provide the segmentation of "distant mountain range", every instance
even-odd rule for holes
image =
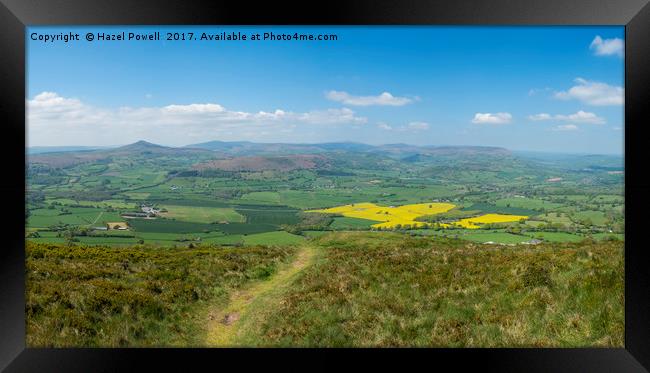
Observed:
[[[76,164],[94,162],[113,157],[121,157],[139,155],[155,156],[172,155],[187,155],[199,153],[208,154],[212,153],[208,150],[204,149],[184,148],[178,148],[163,146],[143,141],[139,141],[135,143],[115,148],[77,151],[65,151],[41,153],[28,155],[27,160],[31,163],[36,163],[45,164],[54,167],[68,167]]]
[[[187,145],[186,148],[195,148],[206,149],[232,155],[266,155],[289,154],[309,154],[331,152],[383,153],[387,155],[413,155],[417,154],[432,155],[450,155],[465,154],[470,155],[477,154],[510,155],[510,151],[504,148],[476,146],[421,146],[405,144],[370,145],[361,143],[349,142],[340,142],[308,144],[269,143],[237,142],[210,141],[209,142]]]
[[[36,154],[51,153],[62,152],[81,151],[85,151],[105,149],[114,148],[109,146],[36,146],[32,147],[27,147],[27,154]]]
[[[69,146],[59,147],[29,147],[27,153],[37,160],[39,155],[49,157],[71,153],[84,158],[94,158],[100,155],[114,155],[138,153],[165,154],[178,154],[208,151],[230,156],[280,155],[301,154],[312,154],[332,152],[381,153],[388,155],[454,155],[461,154],[474,155],[478,154],[509,155],[510,151],[506,149],[497,147],[467,146],[420,146],[405,144],[370,145],[361,143],[347,142],[341,142],[309,144],[273,143],[258,143],[243,141],[233,142],[213,141],[189,145],[181,147],[168,147],[141,140],[131,144],[114,148],[102,147]]]
[[[536,155],[526,156],[520,152],[512,152],[506,148],[483,146],[421,146],[406,144],[371,145],[351,142],[337,142],[312,144],[258,143],[243,141],[233,142],[215,141],[193,144],[182,147],[168,147],[144,141],[139,141],[132,144],[111,148],[100,148],[71,146],[67,147],[37,147],[28,149],[27,159],[29,163],[46,165],[52,167],[68,167],[83,163],[104,162],[110,158],[135,156],[156,158],[168,156],[177,157],[194,162],[195,169],[248,170],[269,169],[288,170],[305,168],[324,167],[330,162],[314,155],[323,155],[329,158],[346,159],[352,168],[356,162],[372,158],[390,159],[401,162],[435,164],[439,167],[443,167],[451,161],[469,168],[483,168],[496,162],[502,163],[507,160],[528,159],[537,163],[582,169],[587,169],[593,165],[612,167],[622,167],[622,157],[590,155],[556,155],[546,158]]]
[[[367,151],[375,147],[369,145],[349,142],[337,143],[305,144],[273,143],[256,143],[244,141],[234,142],[212,141],[209,142],[187,145],[186,148],[195,148],[206,149],[233,155],[254,155],[287,154],[308,154],[335,151]]]

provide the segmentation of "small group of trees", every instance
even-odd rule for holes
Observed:
[[[66,238],[70,236],[72,237],[79,236],[88,236],[92,235],[91,230],[85,227],[79,227],[69,226],[64,229],[58,231],[57,236],[57,237],[61,237]]]
[[[68,229],[57,234],[58,237],[60,237],[64,238],[65,242],[67,245],[71,245],[76,242],[79,242],[79,240],[76,236],[74,229]]]
[[[391,227],[373,227],[372,230],[383,231],[405,231],[415,229],[435,229],[433,230],[450,229],[448,228],[443,228],[441,224],[437,223],[423,223],[421,224],[396,224]]]
[[[73,213],[68,209],[66,208],[61,208],[61,209],[58,215],[69,215]]]

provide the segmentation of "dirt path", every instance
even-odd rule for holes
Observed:
[[[228,305],[222,309],[210,311],[208,315],[208,329],[206,345],[210,347],[224,347],[233,346],[233,341],[236,336],[240,324],[239,320],[248,312],[252,310],[251,304],[256,300],[271,292],[283,289],[290,285],[295,276],[313,261],[315,254],[314,248],[309,247],[301,247],[293,262],[281,269],[274,275],[270,279],[256,283],[248,288],[242,289],[237,291],[231,295]]]

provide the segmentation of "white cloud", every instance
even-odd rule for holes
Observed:
[[[563,121],[578,124],[603,124],[606,122],[604,118],[600,117],[595,114],[590,112],[586,112],[581,110],[573,114],[567,115],[551,115],[547,113],[542,113],[528,116],[529,120],[538,121],[545,121],[550,120]]]
[[[606,122],[604,118],[600,117],[593,113],[580,110],[574,114],[566,115],[556,115],[555,118],[559,120],[566,121],[573,123],[580,124],[603,124]]]
[[[410,122],[407,126],[409,129],[417,131],[423,130],[427,130],[429,128],[429,124],[425,122]]]
[[[146,95],[145,93],[145,98],[150,99],[154,96],[153,95],[149,93],[147,93]]]
[[[293,120],[297,120],[300,122],[315,124],[365,124],[368,118],[355,116],[354,111],[348,108],[342,108],[340,109],[335,109],[319,110],[302,113],[283,113],[287,119]],[[290,119],[294,117],[296,119]]]
[[[589,48],[594,51],[594,54],[599,56],[616,55],[622,57],[624,54],[624,44],[623,40],[619,38],[607,39],[603,39],[599,36],[596,36],[591,43]]]
[[[428,123],[419,121],[415,121],[413,122],[409,122],[408,124],[395,127],[392,126],[383,122],[378,122],[377,127],[383,130],[390,131],[394,130],[400,132],[416,132],[423,131],[429,129],[430,125]]]
[[[536,121],[540,121],[553,119],[553,116],[549,115],[551,114],[543,113],[539,113],[541,114],[530,115],[528,118],[531,120]]]
[[[221,105],[215,104],[190,104],[188,105],[169,105],[162,108],[166,113],[175,114],[190,114],[213,113],[222,113],[226,111]]]
[[[623,87],[611,86],[605,83],[590,81],[580,78],[576,78],[574,81],[578,84],[572,87],[568,91],[556,92],[554,96],[555,98],[563,100],[569,100],[576,99],[589,105],[597,106],[620,105],[624,104],[624,91]]]
[[[555,129],[552,130],[557,131],[573,131],[578,130],[578,126],[577,126],[573,124],[567,124],[565,125],[559,125],[553,128]]]
[[[326,98],[332,101],[340,102],[344,104],[355,106],[371,106],[375,105],[382,106],[402,106],[413,102],[413,99],[405,97],[400,97],[394,96],[388,92],[384,92],[377,96],[355,96],[343,91],[338,91],[332,90],[325,94]]]
[[[498,113],[476,113],[473,119],[472,118],[472,123],[479,124],[505,124],[510,123],[512,119],[512,114],[505,112],[500,112]]]
[[[60,112],[71,111],[79,109],[82,105],[80,100],[73,98],[65,98],[60,96],[54,92],[43,92],[35,96],[33,100],[29,101],[31,107],[35,109],[43,109],[51,111],[56,111]]]
[[[263,138],[264,134],[271,134],[293,129],[297,125],[361,125],[367,122],[367,118],[357,116],[351,109],[347,108],[294,112],[284,110],[249,112],[229,110],[216,103],[196,103],[184,105],[177,104],[160,107],[122,107],[114,109],[94,107],[74,98],[65,98],[53,92],[44,92],[27,101],[28,111],[28,138],[30,145],[35,144],[53,145],[57,142],[62,145],[77,143],[90,143],[119,144],[133,140],[148,139],[181,145],[188,139],[200,139],[211,140],[224,135],[242,135],[246,133],[255,138]]]

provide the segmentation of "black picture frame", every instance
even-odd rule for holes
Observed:
[[[649,206],[650,184],[643,175],[648,154],[647,139],[642,135],[644,114],[650,100],[650,7],[647,0],[547,0],[437,1],[413,0],[401,2],[363,0],[349,1],[338,0],[314,3],[300,2],[224,2],[165,0],[143,0],[136,2],[121,0],[50,0],[0,0],[0,123],[3,128],[3,181],[0,185],[9,217],[25,209],[24,163],[25,123],[25,27],[41,25],[155,25],[163,24],[260,25],[298,24],[303,25],[408,25],[419,24],[442,25],[624,25],[626,34],[625,73],[625,192],[626,203],[625,276],[625,348],[544,349],[416,349],[398,350],[350,349],[263,350],[221,349],[32,349],[25,346],[25,302],[24,229],[22,219],[4,219],[3,247],[0,251],[0,368],[9,372],[28,371],[127,371],[158,366],[182,369],[207,362],[210,370],[225,369],[231,362],[247,369],[252,363],[281,367],[293,366],[296,355],[305,358],[318,368],[352,368],[357,364],[367,369],[368,364],[410,370],[424,362],[428,368],[451,366],[456,370],[476,369],[500,371],[621,372],[643,372],[650,368],[650,278],[644,251],[644,210]],[[342,364],[334,355],[355,359]],[[252,359],[245,355],[259,355]]]

